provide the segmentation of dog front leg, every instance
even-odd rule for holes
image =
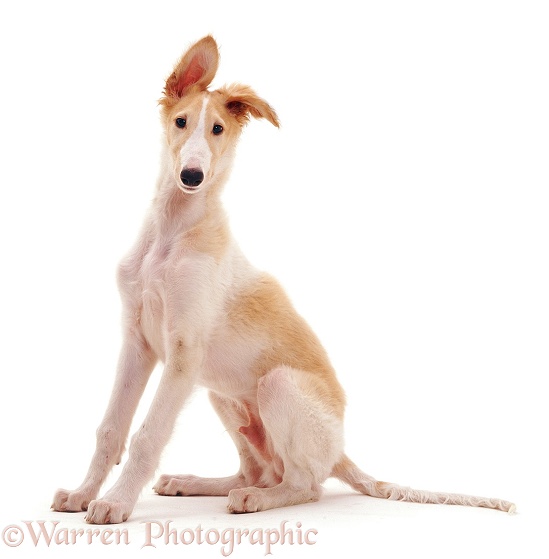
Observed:
[[[177,352],[173,357],[168,359],[158,388],[149,411],[144,422],[132,438],[129,450],[129,457],[117,482],[102,498],[91,502],[89,506],[86,521],[95,524],[111,524],[123,522],[129,517],[145,484],[154,474],[159,462],[161,453],[170,438],[178,414],[191,391],[201,362],[200,352],[193,348]]]
[[[71,512],[87,510],[90,501],[96,498],[100,489],[112,467],[120,462],[121,457],[135,411],[157,359],[148,345],[137,333],[128,332],[121,350],[114,386],[106,412],[97,432],[96,449],[86,476],[82,484],[74,491],[60,489],[56,492],[52,506],[53,510]]]

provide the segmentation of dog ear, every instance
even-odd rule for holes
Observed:
[[[177,99],[181,98],[191,87],[195,87],[201,90],[205,90],[214,78],[218,67],[219,57],[218,47],[212,36],[207,36],[202,39],[190,47],[183,56],[166,82],[164,92],[165,98]]]
[[[232,84],[217,91],[223,95],[225,106],[230,114],[235,117],[241,125],[245,124],[249,119],[250,115],[257,119],[264,118],[268,120],[273,126],[279,127],[279,121],[275,111],[267,102],[262,99],[248,86],[237,84]]]

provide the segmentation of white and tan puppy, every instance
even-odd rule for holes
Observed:
[[[218,68],[218,48],[209,35],[195,44],[185,53],[166,83],[161,105],[164,134],[162,166],[154,201],[135,246],[120,264],[118,278],[123,304],[124,339],[111,399],[97,434],[97,446],[88,472],[81,486],[73,491],[57,490],[52,508],[59,511],[87,511],[86,521],[99,524],[124,522],[131,514],[142,488],[153,476],[182,406],[196,383],[208,387],[212,403],[238,448],[241,469],[232,477],[211,479],[188,476],[161,476],[154,488],[160,495],[228,495],[228,510],[239,514],[319,500],[322,483],[331,475],[370,496],[421,502],[462,504],[512,510],[513,504],[501,500],[419,491],[375,480],[358,469],[343,453],[344,394],[323,347],[274,279],[250,265],[231,236],[219,192],[227,180],[239,136],[249,117],[264,118],[278,127],[278,119],[273,109],[247,86],[231,85],[211,92],[207,89]],[[131,440],[128,460],[116,484],[101,499],[96,499],[110,469],[121,460],[133,416],[151,372],[159,360],[165,365],[161,380],[147,417]]]

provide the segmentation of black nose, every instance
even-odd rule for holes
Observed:
[[[180,176],[183,184],[187,186],[195,187],[201,184],[204,178],[204,174],[200,169],[190,168],[186,168],[182,170]]]

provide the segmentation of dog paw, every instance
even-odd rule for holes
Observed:
[[[90,502],[94,496],[85,491],[78,490],[70,491],[63,489],[59,489],[55,494],[51,508],[56,511],[63,512],[75,512],[86,511]]]
[[[232,513],[244,513],[257,512],[263,510],[263,497],[260,489],[253,487],[247,487],[249,488],[238,489],[234,489],[229,492],[227,509]]]
[[[91,524],[116,524],[121,523],[127,520],[131,513],[132,507],[126,503],[122,502],[112,501],[104,499],[100,499],[89,502],[88,511],[85,520]]]
[[[152,489],[159,495],[166,496],[186,496],[193,495],[193,483],[196,479],[196,477],[192,475],[177,476],[171,475],[161,475]]]

